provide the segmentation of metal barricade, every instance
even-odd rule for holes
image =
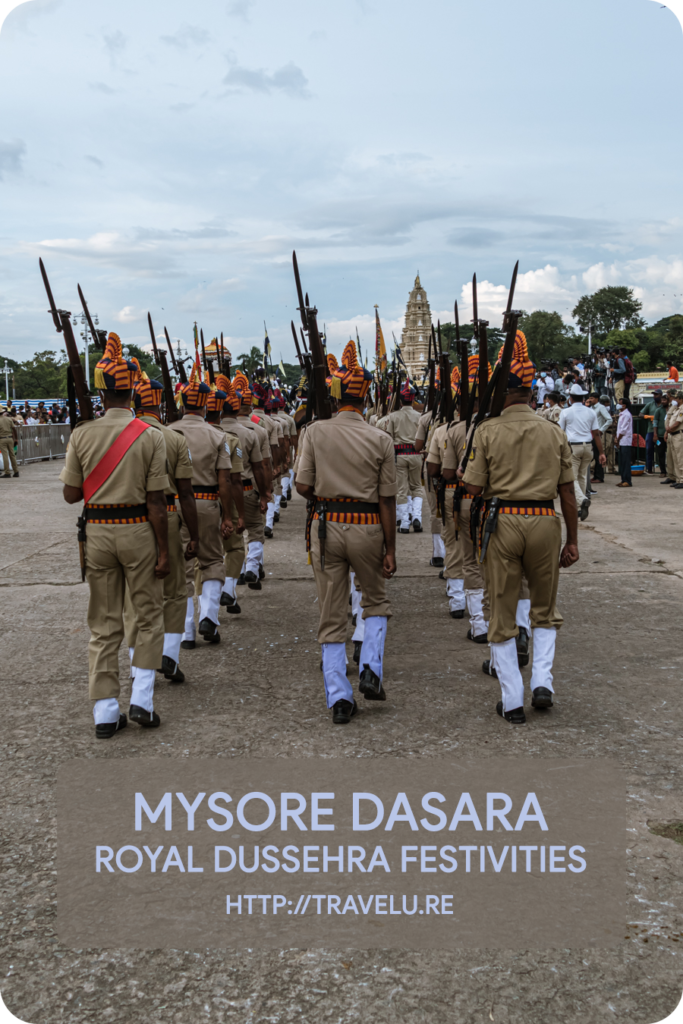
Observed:
[[[71,431],[71,426],[64,424],[43,424],[30,426],[17,426],[18,443],[17,460],[19,464],[24,465],[33,462],[65,458]]]

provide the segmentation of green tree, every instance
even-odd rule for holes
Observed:
[[[258,367],[263,365],[263,353],[261,349],[256,346],[253,346],[248,354],[242,354],[237,357],[237,362],[239,363],[242,370],[247,376],[251,375]]]
[[[652,328],[631,328],[629,329],[611,331],[604,340],[605,347],[624,348],[631,359],[637,371],[645,372],[656,367],[657,363],[663,360],[663,354],[666,343],[664,333]],[[634,360],[634,354],[638,354],[638,365]]]
[[[152,355],[133,344],[125,344],[123,347],[126,355],[130,358],[134,357],[138,359],[141,369],[149,378],[161,379],[161,370],[155,363]],[[92,367],[101,357],[101,351],[90,352],[90,361]],[[93,380],[91,371],[91,382]]]
[[[661,363],[663,368],[666,359],[672,359],[677,366],[683,361],[683,316],[676,314],[663,319],[654,324],[648,333],[652,332],[658,335],[662,343],[662,351],[657,361]]]
[[[645,327],[645,322],[640,315],[642,304],[633,294],[633,289],[625,286],[607,286],[588,296],[582,296],[571,314],[577,322],[581,333],[587,334],[590,329],[593,336],[603,339],[611,332],[629,328]]]
[[[17,365],[14,374],[14,384],[17,396],[22,399],[41,399],[66,397],[66,369],[67,363],[64,354],[53,351],[45,351],[40,353],[36,353],[33,358]]]
[[[499,328],[488,325],[487,330],[487,342],[489,362],[493,365],[497,359],[499,351],[505,340],[505,333]],[[456,350],[455,323],[441,324],[441,335],[444,351],[449,353],[451,364],[455,365],[457,357]],[[474,324],[460,324],[460,338],[468,343],[469,353],[475,353],[476,345],[474,338]]]
[[[559,313],[537,310],[529,314],[524,313],[519,323],[519,329],[525,334],[530,358],[538,367],[542,361],[561,362],[570,356],[578,354],[579,340],[571,327],[565,324]]]

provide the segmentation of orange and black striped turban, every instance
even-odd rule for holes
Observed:
[[[121,339],[113,331],[108,337],[104,353],[102,357],[95,366],[94,375],[94,385],[97,390],[110,390],[123,391],[132,389],[140,366],[123,358]]]
[[[211,391],[210,387],[203,382],[195,362],[193,366],[189,381],[181,385],[178,391],[177,403],[181,402],[184,407],[190,409],[201,409],[206,407],[207,401]]]
[[[238,371],[233,379],[233,386],[237,395],[241,400],[241,405],[251,405],[253,396],[248,379],[241,371]]]
[[[225,374],[218,374],[215,379],[217,388],[226,394],[226,398],[223,409],[227,412],[238,412],[241,404],[240,398],[237,394],[232,381]]]
[[[346,397],[361,399],[365,397],[372,382],[372,374],[361,366],[358,361],[354,340],[349,340],[343,352],[341,365],[331,373],[330,391],[332,396],[339,399]]]
[[[507,389],[529,389],[533,382],[535,374],[535,366],[529,357],[526,337],[522,331],[517,330],[508,378]],[[499,351],[498,361],[502,360],[503,346]]]

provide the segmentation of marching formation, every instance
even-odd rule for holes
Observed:
[[[414,381],[400,359],[390,376],[381,350],[373,373],[362,365],[355,342],[349,340],[339,361],[326,351],[317,326],[317,311],[303,294],[295,255],[294,269],[303,327],[292,330],[302,370],[299,386],[287,392],[264,365],[249,376],[200,357],[198,338],[189,376],[168,345],[178,380],[174,383],[149,321],[161,381],[147,378],[136,361],[126,359],[117,334],[101,337],[103,350],[93,378],[106,414],[95,419],[67,313],[57,309],[41,263],[56,330],[64,333],[70,365],[71,440],[61,478],[66,502],[84,505],[78,524],[82,572],[89,585],[89,682],[97,738],[111,738],[130,721],[149,729],[162,724],[153,702],[157,672],[172,684],[184,683],[183,652],[220,641],[219,608],[239,616],[239,586],[261,591],[266,547],[295,490],[307,503],[305,540],[321,613],[318,630],[325,695],[333,724],[348,724],[359,710],[349,674],[358,673],[358,695],[368,701],[385,701],[384,650],[391,609],[387,584],[396,574],[396,534],[421,533],[423,494],[429,506],[433,565],[445,581],[451,618],[468,621],[466,640],[490,648],[482,670],[499,681],[502,693],[494,711],[508,724],[525,723],[523,668],[531,662],[530,705],[541,713],[552,709],[555,642],[562,618],[556,607],[559,569],[578,560],[578,517],[570,446],[556,422],[534,414],[529,405],[534,370],[514,308],[515,270],[503,323],[505,340],[496,360],[489,356],[485,321],[474,317],[476,353],[460,340],[456,304],[457,366],[442,347],[439,328],[433,329],[427,380]],[[131,698],[128,715],[120,709],[119,650],[124,641],[130,654]],[[353,664],[346,655],[349,602],[354,619]],[[556,499],[567,531],[564,547]]]

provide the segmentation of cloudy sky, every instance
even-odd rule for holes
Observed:
[[[449,320],[457,297],[467,320],[472,271],[478,272],[483,310],[497,323],[515,258],[521,261],[517,306],[558,310],[567,320],[578,296],[609,283],[634,285],[650,321],[683,307],[683,232],[681,98],[683,94],[683,36],[673,13],[648,0],[423,0],[418,4],[401,0],[143,0],[29,0],[8,16],[0,36],[0,355],[25,360],[32,352],[58,347],[38,272],[38,255],[44,256],[58,305],[76,310],[78,281],[103,327],[117,330],[125,341],[147,342],[146,310],[175,337],[189,339],[195,318],[209,337],[223,329],[233,356],[261,342],[266,319],[276,358],[294,359],[288,320],[296,315],[290,250],[297,248],[303,280],[338,351],[356,325],[368,342],[376,302],[388,333],[398,328],[418,268],[435,314]]]

